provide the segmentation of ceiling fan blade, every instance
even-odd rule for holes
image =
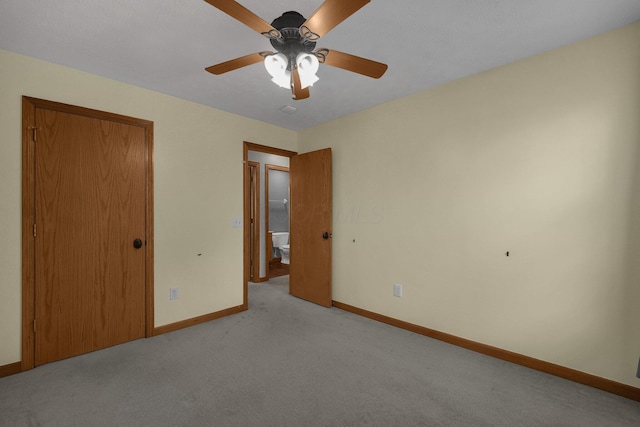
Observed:
[[[294,69],[292,76],[292,82],[293,80],[292,89],[293,100],[300,100],[305,99],[310,97],[310,92],[308,87],[304,89],[301,88],[301,84],[299,74],[297,69]]]
[[[381,63],[349,54],[334,50],[321,49],[317,55],[321,63],[374,78],[380,78],[386,71],[388,67],[386,64]]]
[[[300,34],[305,38],[309,40],[316,40],[323,36],[354,13],[365,5],[371,0],[326,0],[306,21],[300,28]]]
[[[233,0],[204,0],[208,3],[225,13],[251,28],[255,31],[269,38],[281,38],[280,32],[265,21],[240,4]]]
[[[260,52],[251,54],[228,61],[205,68],[205,70],[213,74],[218,75],[241,68],[250,65],[260,62],[264,61],[264,56],[269,55],[274,53],[271,52]]]

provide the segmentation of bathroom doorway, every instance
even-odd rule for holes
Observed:
[[[290,220],[290,186],[289,167],[266,163],[265,168],[265,205],[264,203],[266,238],[266,277],[269,279],[289,274],[289,242]],[[289,163],[289,158],[281,158],[282,163]]]
[[[273,243],[273,232],[277,233],[276,240],[281,239],[280,233],[288,233],[289,225],[289,161],[295,152],[244,142],[244,149],[244,188],[244,222],[249,226],[245,228],[244,253],[244,279],[245,285],[249,281],[256,283],[266,282],[273,273],[279,275],[288,274],[288,265],[283,268],[281,252],[278,246],[284,243],[276,243],[275,250]]]

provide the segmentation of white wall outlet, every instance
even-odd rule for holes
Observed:
[[[177,300],[178,298],[178,288],[170,288],[169,291],[169,300]]]
[[[233,217],[232,222],[232,227],[235,228],[242,228],[243,224],[242,217],[240,217],[236,216],[238,217]]]
[[[400,284],[394,284],[393,287],[393,295],[396,297],[402,297],[402,285]]]

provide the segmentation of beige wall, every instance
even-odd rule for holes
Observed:
[[[232,229],[233,216],[242,216],[242,161],[244,140],[291,150],[296,150],[297,136],[295,132],[136,87],[0,50],[0,366],[19,361],[21,357],[21,234],[21,96],[24,95],[128,115],[154,121],[155,213],[155,325],[159,326],[242,304],[242,229]],[[179,300],[169,302],[169,287],[179,287]]]
[[[334,299],[354,306],[639,387],[635,375],[640,355],[640,275],[634,265],[640,264],[640,23],[626,28],[386,104],[299,133],[299,152],[329,147],[333,148],[334,176],[333,283]],[[391,296],[394,282],[405,286],[402,299]]]

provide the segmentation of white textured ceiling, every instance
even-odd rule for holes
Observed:
[[[388,72],[379,81],[322,64],[318,74],[320,80],[312,87],[310,99],[293,102],[289,92],[274,85],[260,63],[218,76],[205,72],[205,67],[259,51],[272,49],[267,39],[201,0],[0,0],[0,48],[45,60],[157,91],[294,130],[301,130],[379,104],[614,29],[640,20],[640,0],[373,0],[321,39],[316,46],[331,48],[388,64]],[[308,18],[323,0],[240,0],[241,4],[268,22],[291,9]],[[294,105],[298,111],[288,115],[279,109],[285,105]]]

